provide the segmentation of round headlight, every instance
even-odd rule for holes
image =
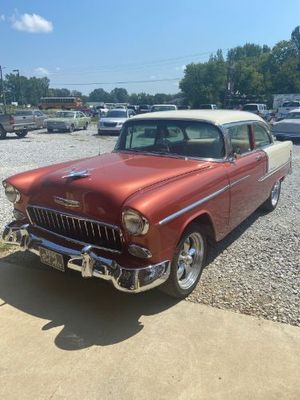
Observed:
[[[7,198],[10,202],[15,203],[21,200],[21,195],[19,191],[13,186],[4,182],[3,185],[5,190],[5,194]]]
[[[147,219],[137,212],[131,209],[128,209],[123,212],[122,216],[123,224],[126,229],[130,234],[135,236],[139,235],[143,235],[147,233],[149,229],[149,223]]]

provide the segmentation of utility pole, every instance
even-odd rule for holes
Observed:
[[[3,106],[4,114],[6,114],[6,101],[4,85],[3,79],[2,68],[0,65],[0,75],[1,89],[3,101]]]
[[[16,72],[17,74],[18,89],[17,92],[17,99],[18,105],[21,105],[22,100],[21,91],[20,78],[20,74],[18,69],[15,69],[11,72]]]

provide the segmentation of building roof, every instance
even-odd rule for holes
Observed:
[[[206,121],[218,125],[242,121],[265,121],[260,117],[253,113],[243,111],[231,110],[178,110],[176,111],[167,111],[147,113],[135,116],[130,120],[149,119],[188,119]]]

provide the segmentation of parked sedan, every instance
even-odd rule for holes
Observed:
[[[58,131],[65,131],[72,132],[78,129],[84,129],[86,130],[90,121],[90,118],[86,116],[83,112],[79,111],[58,111],[53,118],[48,118],[45,122],[45,126],[50,134],[55,130]]]
[[[271,130],[273,135],[279,140],[287,139],[298,138],[300,139],[300,108],[296,108],[288,113],[286,118],[276,123],[274,123]]]
[[[149,111],[153,112],[168,111],[177,110],[177,106],[176,105],[168,104],[156,104],[152,106],[151,105],[151,110]]]
[[[113,109],[108,111],[105,117],[100,117],[98,124],[98,134],[101,135],[119,135],[121,129],[124,123],[127,119],[132,117],[136,113],[131,109]]]
[[[4,241],[13,244],[38,255],[43,263],[61,271],[71,269],[80,272],[83,278],[94,277],[111,282],[117,290],[136,293],[158,286],[173,297],[183,298],[190,294],[197,285],[206,262],[208,244],[221,240],[260,206],[267,211],[273,211],[278,204],[282,182],[291,170],[292,142],[273,142],[267,123],[257,115],[245,112],[224,110],[151,112],[137,116],[125,122],[118,141],[113,152],[79,160],[74,160],[22,173],[6,179],[3,183],[7,199],[14,204],[14,215],[16,219],[6,226],[3,235]]]

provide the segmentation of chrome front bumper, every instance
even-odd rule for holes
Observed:
[[[41,247],[55,252],[64,255],[68,260],[66,264],[67,268],[81,272],[83,278],[95,277],[112,282],[115,288],[124,292],[137,293],[151,289],[165,282],[168,278],[170,274],[170,263],[168,260],[160,263],[141,268],[125,268],[119,265],[116,261],[96,255],[93,251],[92,246],[85,246],[79,251],[59,245],[45,239],[41,238],[30,232],[30,225],[18,225],[13,222],[5,227],[2,237],[5,243],[17,245],[23,251],[27,250],[39,256],[40,252],[39,248]]]

